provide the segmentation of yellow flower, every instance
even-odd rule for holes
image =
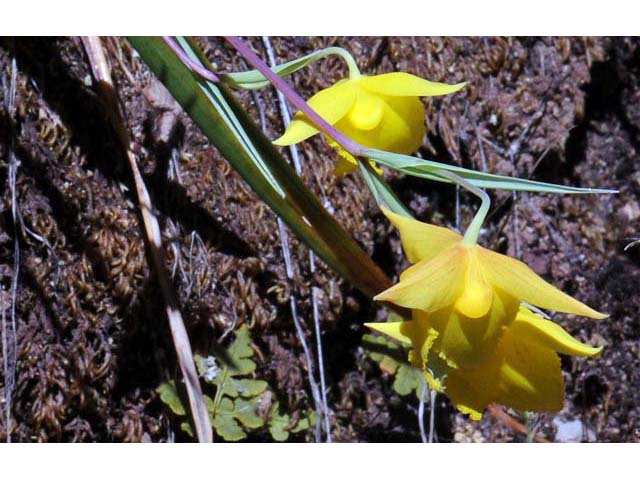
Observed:
[[[432,347],[439,334],[431,327],[430,314],[415,310],[413,321],[366,324],[371,328],[386,334],[401,342],[409,344],[420,350],[426,361],[423,367],[431,388],[445,393],[457,408],[478,421],[489,403],[498,403],[523,411],[547,412],[560,410],[563,404],[564,386],[558,353],[581,356],[596,356],[602,349],[588,346],[576,340],[557,324],[534,314],[526,308],[521,307],[514,321],[505,329],[496,348],[484,363],[474,368],[452,368],[443,362]]]
[[[383,210],[392,223],[399,229],[404,250],[409,261],[414,264],[400,275],[400,282],[376,296],[376,300],[386,301],[428,314],[429,324],[434,333],[422,332],[423,338],[414,345],[412,362],[418,366],[425,366],[431,346],[448,366],[454,368],[476,368],[494,356],[503,332],[514,322],[521,301],[546,309],[598,318],[607,317],[557,289],[545,281],[522,262],[479,246],[466,244],[462,236],[450,230],[421,222]]]
[[[424,119],[425,115],[424,106],[418,97],[450,94],[461,89],[466,83],[450,85],[428,81],[407,73],[395,72],[373,76],[355,75],[319,92],[309,99],[308,103],[322,118],[355,141],[367,147],[403,154],[410,154],[417,150],[422,143],[425,132]],[[272,143],[282,146],[296,144],[318,133],[317,129],[302,113],[298,112],[284,134]],[[341,157],[336,168],[336,174],[349,173],[357,168],[357,161],[330,139],[330,144],[338,149]]]

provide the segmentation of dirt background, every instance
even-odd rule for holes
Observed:
[[[426,99],[428,134],[421,154],[439,161],[557,183],[620,189],[612,196],[560,196],[493,193],[494,211],[480,241],[486,246],[520,258],[561,289],[611,316],[601,322],[558,314],[554,319],[579,339],[606,347],[600,359],[562,358],[567,391],[565,408],[556,415],[546,414],[536,417],[537,432],[550,440],[556,439],[558,423],[580,420],[584,441],[636,441],[640,432],[640,295],[640,246],[624,249],[640,232],[640,176],[637,152],[640,140],[640,41],[626,38],[275,38],[270,39],[280,62],[335,44],[351,50],[364,73],[407,71],[435,81],[470,82],[462,92],[444,98]],[[0,377],[0,440],[6,440],[5,395],[12,392],[11,437],[13,441],[188,441],[154,390],[159,384],[178,375],[172,343],[144,243],[131,180],[92,84],[87,61],[78,38],[0,39],[0,309],[5,317],[7,338],[17,343],[8,342],[7,368]],[[312,347],[311,286],[321,288],[320,307],[333,441],[420,441],[416,396],[400,397],[391,387],[393,378],[367,357],[362,345],[363,322],[384,318],[386,313],[323,266],[310,274],[307,248],[290,238],[295,264],[295,282],[286,279],[275,215],[258,199],[183,113],[174,113],[157,93],[156,81],[124,39],[104,41],[145,178],[160,219],[169,264],[195,350],[206,354],[229,328],[247,322],[257,351],[259,377],[268,381],[287,411],[295,415],[313,408],[302,349],[294,331],[288,303],[292,293]],[[336,218],[394,279],[405,267],[398,236],[378,212],[359,176],[333,177],[334,152],[320,138],[301,144],[305,183],[334,209]],[[419,219],[455,228],[468,224],[476,201],[450,187],[387,173],[388,180]],[[525,437],[506,422],[489,413],[477,424],[458,414],[442,396],[436,404],[437,441],[523,441]],[[290,77],[305,98],[347,75],[343,61],[332,57]],[[268,137],[276,138],[283,128],[273,90],[237,94],[258,122],[262,111]],[[247,68],[219,38],[198,40],[220,72]],[[15,111],[8,109],[12,61],[18,66]],[[256,53],[266,55],[260,38],[250,38]],[[292,441],[311,441],[310,432],[292,435]],[[251,434],[251,441],[269,441],[267,432]],[[13,279],[16,273],[15,311],[12,315]],[[524,423],[515,411],[511,418]]]

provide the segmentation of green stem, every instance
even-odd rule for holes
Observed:
[[[436,174],[450,180],[476,195],[482,200],[482,203],[476,214],[467,229],[464,235],[463,243],[468,246],[473,246],[477,244],[480,231],[488,213],[491,204],[489,195],[483,190],[473,185],[461,177],[449,171],[442,170],[438,170]]]
[[[349,72],[349,79],[356,79],[360,77],[361,73],[354,58],[348,51],[343,48],[339,47],[329,47],[325,49],[324,48],[322,57],[328,56],[333,54],[341,56],[345,61],[347,65]]]
[[[217,413],[218,409],[224,393],[225,387],[225,383],[227,382],[228,378],[229,371],[228,367],[225,367],[222,373],[223,377],[221,382],[217,386],[216,391],[213,402],[213,407],[210,413],[212,420]]]

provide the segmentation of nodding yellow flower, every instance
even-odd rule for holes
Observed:
[[[565,294],[545,281],[522,262],[476,245],[468,245],[462,236],[448,229],[420,222],[383,209],[384,213],[399,230],[404,250],[409,261],[414,264],[401,274],[399,283],[376,296],[375,300],[387,301],[413,310],[427,314],[431,331],[422,331],[423,338],[414,347],[412,363],[423,368],[428,360],[427,353],[433,349],[450,368],[476,368],[493,357],[503,334],[514,322],[521,301],[538,307],[595,318],[607,317]]]
[[[481,419],[483,410],[491,403],[498,403],[523,411],[546,412],[559,411],[563,406],[564,386],[558,353],[580,356],[596,356],[602,349],[585,345],[574,338],[558,325],[533,313],[525,307],[521,307],[516,317],[504,331],[496,348],[483,363],[473,368],[452,368],[443,362],[432,347],[439,334],[432,326],[430,314],[415,310],[412,321],[366,324],[371,328],[386,334],[403,343],[412,344],[415,349],[421,349],[420,356],[426,358],[425,375],[432,389],[445,393],[459,410],[477,420]]]
[[[425,114],[424,107],[419,97],[450,94],[464,87],[465,83],[450,85],[429,81],[407,73],[396,72],[372,76],[355,74],[348,79],[344,79],[332,86],[317,93],[309,99],[308,103],[322,118],[355,141],[367,147],[403,154],[410,154],[416,151],[422,143],[425,132],[424,120]],[[298,112],[284,134],[272,143],[282,146],[296,144],[318,133],[317,129],[302,113]],[[341,157],[336,167],[336,174],[349,173],[357,168],[357,162],[353,157],[338,146],[333,140],[329,139],[330,144],[338,149]]]

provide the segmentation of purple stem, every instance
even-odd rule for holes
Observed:
[[[278,90],[286,97],[288,101],[305,114],[305,115],[314,125],[317,128],[335,141],[348,152],[355,157],[363,157],[364,147],[355,142],[331,125],[313,110],[286,81],[270,69],[265,62],[260,59],[239,37],[229,36],[224,38],[238,51],[238,53],[242,56],[255,68],[267,78],[273,85]]]
[[[171,36],[163,36],[162,39],[180,59],[184,63],[192,70],[200,76],[211,82],[218,83],[220,80],[217,75],[192,60],[188,55],[177,43]]]

